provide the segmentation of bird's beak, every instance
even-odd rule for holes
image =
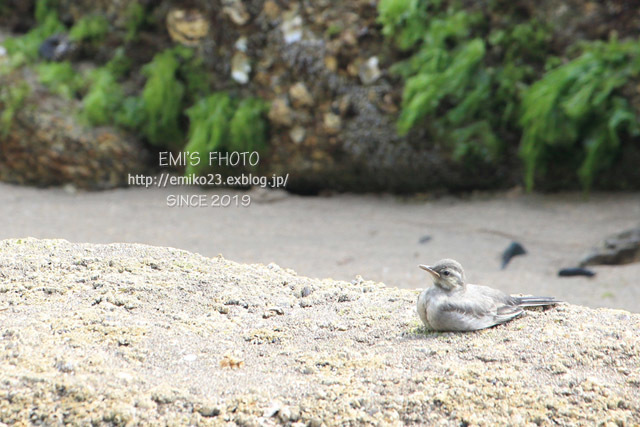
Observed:
[[[426,265],[419,265],[419,269],[420,268],[426,271],[434,276],[438,278],[440,278],[440,274],[436,271],[432,269],[432,268]]]

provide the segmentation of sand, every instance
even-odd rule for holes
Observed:
[[[207,258],[180,250],[134,244],[75,244],[62,240],[17,239],[0,241],[0,425],[187,425],[238,426],[436,425],[440,426],[553,425],[638,425],[640,410],[640,336],[640,315],[619,310],[595,309],[566,304],[531,312],[505,325],[470,333],[438,333],[423,328],[414,308],[417,292],[368,281],[351,282],[310,279],[276,265],[240,264],[219,257]]]
[[[0,239],[29,237],[66,239],[70,241],[95,243],[134,242],[185,249],[209,257],[221,254],[227,259],[245,263],[276,263],[306,276],[351,281],[358,275],[393,287],[418,288],[431,285],[425,273],[417,268],[418,263],[432,263],[444,257],[455,258],[463,264],[470,282],[491,285],[512,293],[552,295],[574,304],[625,309],[640,313],[640,264],[594,267],[595,278],[558,278],[558,269],[575,265],[584,252],[608,235],[638,225],[640,221],[640,193],[593,194],[586,201],[581,194],[528,195],[517,192],[459,197],[344,195],[302,197],[279,191],[259,191],[203,190],[195,187],[153,188],[133,188],[91,193],[59,189],[36,189],[0,184]],[[215,195],[229,195],[232,207],[168,207],[167,197],[177,195],[203,195],[209,205]],[[504,271],[500,270],[500,255],[513,239],[519,241],[528,251],[527,255],[514,258]],[[235,196],[252,198],[250,207],[235,206]]]

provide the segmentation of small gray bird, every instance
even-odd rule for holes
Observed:
[[[518,297],[509,295],[499,290],[484,286],[475,285],[466,283],[463,269],[460,263],[451,259],[443,259],[433,266],[419,265],[420,268],[430,273],[433,277],[434,286],[422,292],[418,298],[417,307],[418,314],[425,325],[436,331],[474,331],[505,323],[524,314],[523,307],[552,305],[562,302],[552,297]]]

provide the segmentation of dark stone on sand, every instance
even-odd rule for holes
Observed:
[[[419,243],[421,244],[425,244],[429,242],[433,238],[429,235],[424,235],[419,239]]]
[[[558,276],[563,277],[569,277],[580,276],[593,277],[596,273],[591,270],[585,268],[575,267],[569,268],[564,268],[558,271]]]
[[[501,269],[505,269],[508,264],[513,257],[526,254],[526,250],[524,248],[519,242],[513,241],[504,251],[502,254],[502,262]]]
[[[588,254],[584,256],[580,262],[580,266],[593,265],[617,265],[633,263],[640,261],[640,227],[639,227],[608,236],[602,243],[591,250]]]

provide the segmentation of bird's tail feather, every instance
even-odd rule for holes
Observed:
[[[518,301],[518,305],[525,307],[553,305],[564,301],[558,300],[554,297],[545,297],[531,296],[529,297],[517,297]]]

